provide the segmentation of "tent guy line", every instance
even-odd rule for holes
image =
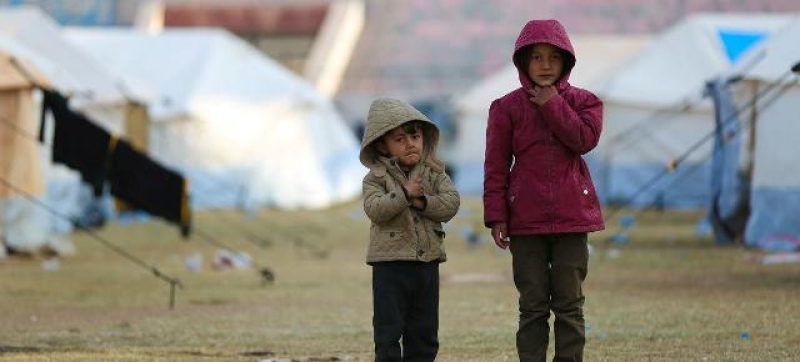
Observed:
[[[16,132],[21,136],[25,138],[38,144],[40,143],[38,136],[33,135],[27,132],[23,129],[14,124],[11,119],[0,115],[0,125],[4,126],[13,131]],[[41,142],[46,146],[52,146],[43,142]]]
[[[0,124],[7,127],[33,142],[39,144],[38,136],[29,134],[12,123],[10,119],[0,116]],[[237,255],[241,253],[214,238],[207,233],[201,233],[203,240],[208,242],[212,245],[218,246],[231,252]],[[262,240],[254,234],[238,227],[234,229],[244,235],[246,240],[259,247],[265,249],[266,247],[255,240]],[[265,283],[274,281],[274,273],[265,267],[259,267],[259,272]],[[61,218],[69,221],[79,229],[85,231],[90,230],[77,224],[64,215],[55,214]],[[9,188],[21,194],[20,189],[3,179],[3,183],[9,186]],[[39,200],[32,200],[47,210],[52,212],[52,208],[37,201]],[[145,263],[137,259],[137,263],[146,268],[151,268]],[[132,256],[126,253],[126,257],[132,257]],[[154,274],[161,274],[155,270]]]
[[[169,308],[174,310],[175,292],[175,286],[182,288],[184,286],[179,279],[168,275],[160,271],[157,267],[149,265],[148,263],[128,252],[92,230],[83,226],[76,224],[67,216],[60,213],[53,208],[27,192],[9,182],[0,176],[0,181],[4,186],[21,195],[39,207],[57,217],[71,222],[77,228],[83,231],[92,238],[118,254],[141,268],[149,271],[157,278],[169,283],[171,288],[170,297]]]

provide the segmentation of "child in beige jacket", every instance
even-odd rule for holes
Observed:
[[[363,181],[364,210],[371,222],[367,263],[373,267],[373,322],[376,362],[391,361],[434,361],[438,351],[439,263],[446,261],[442,223],[448,221],[458,212],[460,197],[436,154],[439,132],[434,123],[408,103],[396,99],[382,98],[374,101],[370,108],[361,147],[360,160],[369,170]]]

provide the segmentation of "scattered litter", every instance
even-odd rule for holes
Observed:
[[[758,246],[761,249],[772,252],[783,252],[800,251],[800,240],[790,235],[774,235],[763,239],[759,241]]]
[[[713,235],[713,228],[710,220],[706,218],[698,222],[695,228],[695,235],[699,237],[708,237]]]
[[[459,231],[460,235],[467,243],[468,247],[474,248],[480,246],[483,242],[483,241],[479,234],[469,225],[462,225]]]
[[[76,253],[76,249],[73,243],[68,239],[64,237],[59,236],[55,236],[47,239],[47,248],[56,254],[60,256],[73,255]]]
[[[273,271],[271,269],[264,267],[259,270],[262,280],[262,285],[264,285],[272,283],[275,281],[275,275]]]
[[[201,271],[203,261],[203,257],[201,253],[197,252],[188,257],[185,262],[185,266],[188,271],[197,272]]]
[[[751,336],[749,332],[742,332],[740,335],[740,339],[745,340],[750,340],[751,338]]]
[[[629,237],[627,233],[625,232],[622,232],[612,235],[611,240],[614,243],[618,245],[625,245],[629,243]]]
[[[634,225],[635,221],[635,217],[632,215],[625,215],[620,218],[620,224],[623,228],[627,229]]]
[[[221,270],[230,268],[239,269],[244,269],[250,267],[252,263],[252,259],[249,254],[242,252],[237,253],[229,250],[219,249],[215,256],[213,266],[215,270]]]
[[[42,269],[46,271],[56,271],[60,269],[60,259],[57,257],[53,257],[44,261],[41,265]]]
[[[145,222],[149,220],[149,216],[146,212],[139,210],[135,210],[131,211],[126,211],[118,213],[118,223],[125,225],[129,225],[137,223]]]
[[[800,252],[794,252],[792,253],[778,253],[774,254],[766,255],[761,258],[761,263],[765,265],[783,264],[794,263],[800,263]]]

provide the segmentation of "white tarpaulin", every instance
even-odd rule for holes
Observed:
[[[151,125],[150,152],[152,157],[186,174],[190,181],[191,205],[198,207],[254,207],[266,205],[288,208],[316,208],[355,198],[360,194],[361,180],[365,171],[358,161],[359,144],[329,100],[320,94],[308,83],[227,31],[212,29],[170,30],[155,35],[124,29],[75,30],[67,32],[71,40],[127,79],[135,79],[157,91],[161,98],[150,106]]]

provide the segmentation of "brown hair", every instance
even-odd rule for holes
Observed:
[[[513,60],[515,67],[529,78],[528,71],[528,67],[532,56],[533,46],[537,44],[531,44],[521,48],[516,52],[514,53]],[[572,70],[576,61],[575,57],[569,52],[557,46],[556,46],[561,54],[565,61],[562,73],[559,77],[563,77],[563,75]]]
[[[422,135],[425,140],[425,147],[428,147],[430,141],[428,137],[429,132],[424,131],[427,126],[425,122],[418,120],[410,120],[400,125],[399,127],[402,127],[403,131],[409,134],[412,134],[418,131],[422,133]],[[385,138],[388,132],[383,134],[380,138],[371,144],[372,151],[374,152],[374,155],[381,155],[385,156],[385,154],[378,149],[376,142],[386,142]]]

